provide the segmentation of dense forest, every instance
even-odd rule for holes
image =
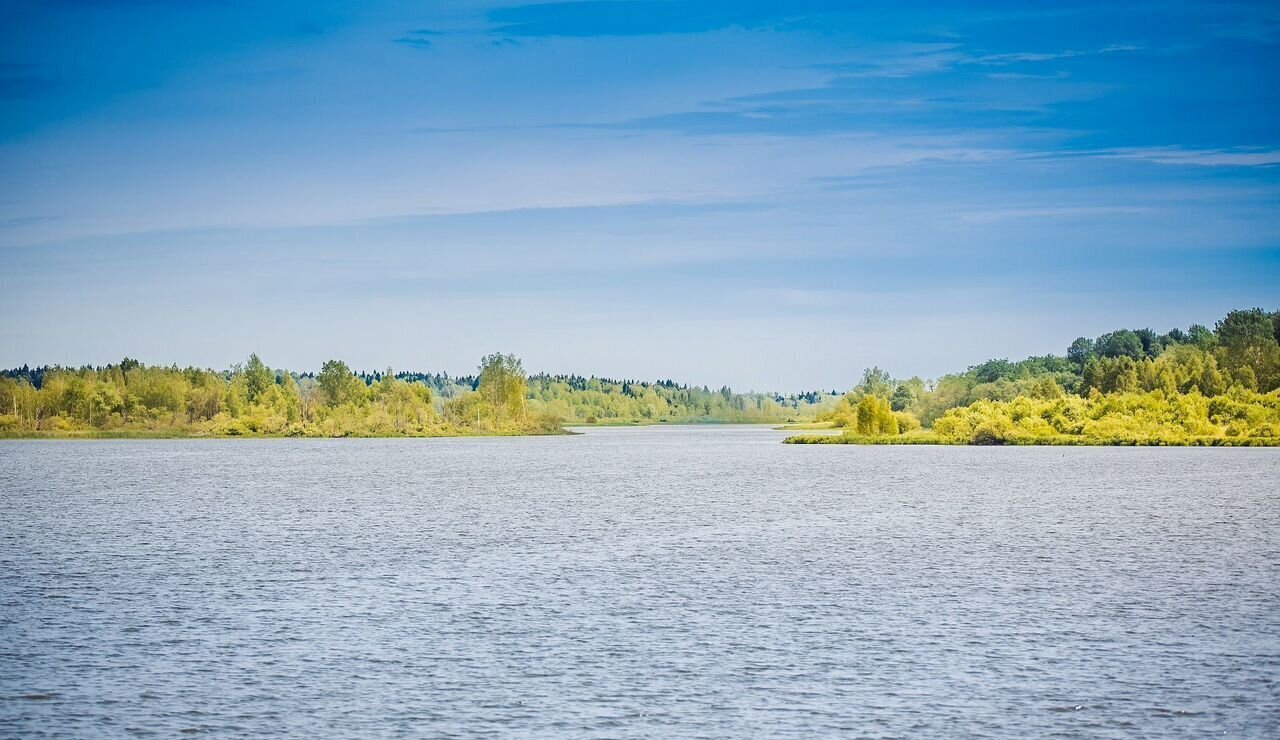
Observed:
[[[1077,338],[1061,356],[1034,357],[1015,362],[997,358],[929,383],[919,378],[896,380],[877,368],[867,370],[856,387],[817,419],[845,431],[838,437],[810,435],[791,438],[788,442],[815,443],[1133,444],[1280,444],[1280,313],[1254,309],[1231,311],[1211,330],[1201,324],[1160,334],[1147,329],[1119,329],[1095,338]]]
[[[0,436],[430,436],[556,433],[565,424],[708,421],[733,422],[780,422],[810,420],[822,409],[833,407],[839,394],[818,392],[788,396],[736,393],[726,387],[716,391],[664,381],[651,383],[570,376],[526,375],[519,358],[498,353],[483,358],[475,376],[399,372],[353,372],[343,361],[328,360],[318,373],[294,373],[270,368],[256,355],[228,370],[148,366],[131,359],[103,367],[17,369],[0,372]]]

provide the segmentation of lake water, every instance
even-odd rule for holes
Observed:
[[[1280,450],[782,446],[778,432],[756,427],[594,428],[576,437],[424,440],[325,440],[0,442],[0,735],[26,738],[155,735],[342,737],[430,736],[639,737],[1280,736]]]

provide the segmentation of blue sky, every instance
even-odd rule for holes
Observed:
[[[225,367],[256,350],[272,365],[306,370],[337,356],[357,367],[468,371],[486,351],[515,351],[531,370],[679,380],[748,389],[847,388],[870,363],[902,376],[933,376],[993,357],[1061,352],[1072,338],[1122,326],[1166,328],[1211,322],[1233,307],[1280,304],[1280,7],[1270,3],[1170,2],[1043,3],[737,2],[240,2],[236,0],[0,2],[0,365],[106,363],[127,354],[149,362]]]

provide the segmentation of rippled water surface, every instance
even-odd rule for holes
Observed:
[[[0,735],[28,738],[160,735],[341,737],[434,736],[653,737],[1280,736],[1280,450],[782,446],[779,432],[750,427],[592,429],[577,437],[438,440],[327,440],[0,442]]]

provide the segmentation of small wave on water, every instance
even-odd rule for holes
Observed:
[[[1136,737],[1280,737],[1280,675],[1276,482],[1279,450],[888,447],[798,447],[778,444],[784,433],[742,427],[598,429],[550,444],[536,440],[134,441],[78,445],[0,441],[0,737],[43,738],[197,734],[210,737],[518,736],[523,737]]]

